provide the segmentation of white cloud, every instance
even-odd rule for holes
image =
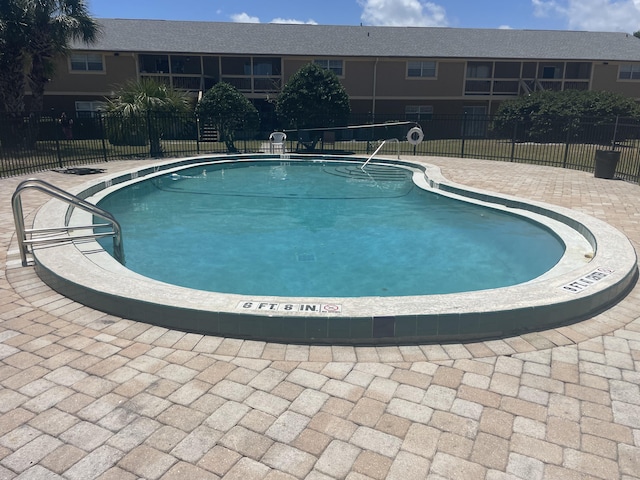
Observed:
[[[363,10],[361,18],[365,24],[377,26],[446,26],[449,24],[445,8],[432,2],[417,0],[357,0]]]
[[[257,17],[251,16],[246,13],[243,12],[243,13],[231,15],[231,18],[233,22],[240,23],[260,23],[260,19]]]
[[[500,29],[512,29],[512,27],[508,25],[501,25],[497,28]]]
[[[238,23],[261,23],[259,17],[251,16],[244,12],[243,13],[231,15],[232,21]],[[304,21],[293,19],[275,18],[268,23],[289,24],[306,24],[317,25],[317,22],[311,19]]]
[[[559,16],[564,18],[569,29],[576,30],[599,31],[613,31],[634,32],[640,29],[640,0],[532,0],[535,15],[540,17]]]
[[[316,25],[319,24],[315,21],[311,19],[304,21],[293,19],[275,18],[269,23],[288,24],[305,24]]]

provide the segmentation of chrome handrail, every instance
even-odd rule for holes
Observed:
[[[78,237],[83,239],[98,238],[108,235],[113,235],[114,256],[121,264],[125,264],[121,227],[119,223],[111,213],[47,182],[39,179],[32,178],[23,181],[18,185],[12,196],[12,206],[22,265],[27,266],[28,245],[39,244],[38,240],[27,239],[27,234],[42,233],[49,233],[53,231],[68,232],[75,229],[95,228],[100,225],[75,227],[68,226],[52,229],[25,229],[21,197],[22,192],[29,189],[34,189],[94,215],[110,223],[114,232],[102,233],[95,233]],[[74,240],[73,237],[44,238],[40,243],[55,243]]]
[[[382,141],[378,147],[371,155],[363,164],[360,168],[361,168],[363,171],[365,167],[382,148],[385,144],[387,142],[396,142],[397,144],[397,158],[400,159],[400,143],[398,139],[396,138],[392,138],[390,139],[382,140]]]

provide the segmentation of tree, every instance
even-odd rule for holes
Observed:
[[[27,0],[13,0],[9,1],[0,1],[0,113],[4,114],[0,128],[0,141],[4,147],[13,148],[21,144],[22,140],[28,132],[23,120],[25,108],[24,95],[26,84],[26,74],[29,58],[25,47],[28,43],[28,31],[25,27],[28,22],[29,10]]]
[[[90,16],[86,2],[82,0],[30,0],[30,30],[28,48],[28,52],[31,58],[31,64],[28,76],[28,80],[32,93],[31,112],[42,112],[45,87],[54,70],[53,62],[58,55],[67,55],[71,41],[81,41],[88,44],[95,42],[100,31],[98,22]]]
[[[85,0],[1,0],[0,5],[0,75],[1,107],[4,112],[16,115],[24,115],[24,88],[28,82],[32,92],[31,111],[39,114],[42,109],[45,86],[53,72],[53,62],[56,57],[67,53],[71,42],[77,40],[89,43],[95,41],[99,32],[98,22],[90,17]]]
[[[347,121],[350,111],[349,97],[344,88],[334,73],[315,64],[311,63],[304,66],[293,75],[284,87],[277,100],[276,111],[278,115],[287,126],[299,129],[303,128],[328,127],[343,124]],[[314,148],[316,142],[312,142],[309,147]]]
[[[601,126],[614,123],[617,117],[640,118],[640,107],[633,99],[616,93],[605,91],[586,91],[569,90],[565,91],[542,91],[503,102],[497,110],[493,125],[494,129],[506,136],[512,136],[515,123],[526,124],[526,133],[522,128],[517,134],[519,140],[544,141],[565,141],[569,132],[575,139],[582,134],[582,120],[588,120],[591,125]],[[606,131],[600,130],[606,135]]]
[[[28,2],[23,0],[0,1],[0,112],[22,116],[24,112],[24,97],[28,56],[26,46],[29,42],[27,25],[29,16]]]
[[[257,110],[253,104],[233,86],[224,82],[220,82],[206,92],[196,107],[196,112],[202,122],[211,122],[218,132],[220,137],[225,142],[228,152],[237,152],[234,142],[236,130],[256,128],[259,119]]]
[[[56,57],[67,53],[70,42],[76,40],[93,42],[99,31],[98,23],[90,17],[84,0],[0,0],[0,112],[6,114],[6,122],[0,133],[2,144],[8,147],[16,147],[23,141],[28,145],[34,145],[38,135],[38,118],[42,110],[45,87],[53,72],[53,62]],[[25,107],[24,94],[28,83],[32,93],[29,122],[24,123]]]
[[[189,98],[186,93],[172,89],[164,84],[148,78],[144,78],[138,81],[130,81],[121,86],[117,91],[115,97],[107,99],[106,111],[110,113],[107,126],[110,142],[114,144],[123,144],[134,145],[145,144],[148,138],[150,145],[150,152],[152,156],[162,156],[161,138],[166,128],[174,123],[182,120],[179,114],[185,114],[190,108]]]

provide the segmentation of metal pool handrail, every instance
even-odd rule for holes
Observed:
[[[400,143],[398,139],[396,138],[392,138],[390,139],[382,140],[382,141],[378,147],[372,154],[364,163],[360,168],[364,170],[365,167],[382,148],[386,142],[396,142],[397,144],[397,158],[400,159]]]
[[[111,213],[43,180],[31,178],[23,181],[17,187],[12,196],[12,205],[21,258],[23,266],[27,266],[28,245],[43,244],[53,244],[78,240],[95,239],[113,235],[114,256],[123,266],[125,262],[122,238],[121,227],[119,223]],[[68,226],[53,228],[31,229],[25,229],[21,197],[22,192],[29,189],[34,189],[94,215],[108,222],[107,224],[96,224],[81,226]],[[45,234],[68,233],[73,230],[83,230],[110,225],[114,231],[75,236],[46,236],[38,238],[33,238],[33,234]]]

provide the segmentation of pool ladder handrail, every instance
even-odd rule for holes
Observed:
[[[119,223],[111,213],[43,180],[32,178],[20,182],[12,196],[12,206],[22,265],[28,266],[27,257],[30,245],[50,245],[78,240],[87,240],[113,236],[113,242],[114,256],[123,266],[125,262],[122,238],[122,230]],[[27,189],[37,190],[61,201],[92,214],[109,223],[78,226],[68,226],[51,228],[25,229],[21,195]],[[112,231],[73,236],[67,235],[74,230],[88,230],[111,225]],[[66,236],[50,236],[58,233],[66,233]],[[38,234],[45,235],[38,238],[33,237]]]
[[[400,141],[396,138],[390,138],[392,139],[388,139],[382,140],[380,144],[377,148],[371,155],[363,164],[360,168],[361,168],[363,171],[365,167],[382,148],[386,142],[393,142],[397,143],[397,155],[398,161],[400,158]]]

